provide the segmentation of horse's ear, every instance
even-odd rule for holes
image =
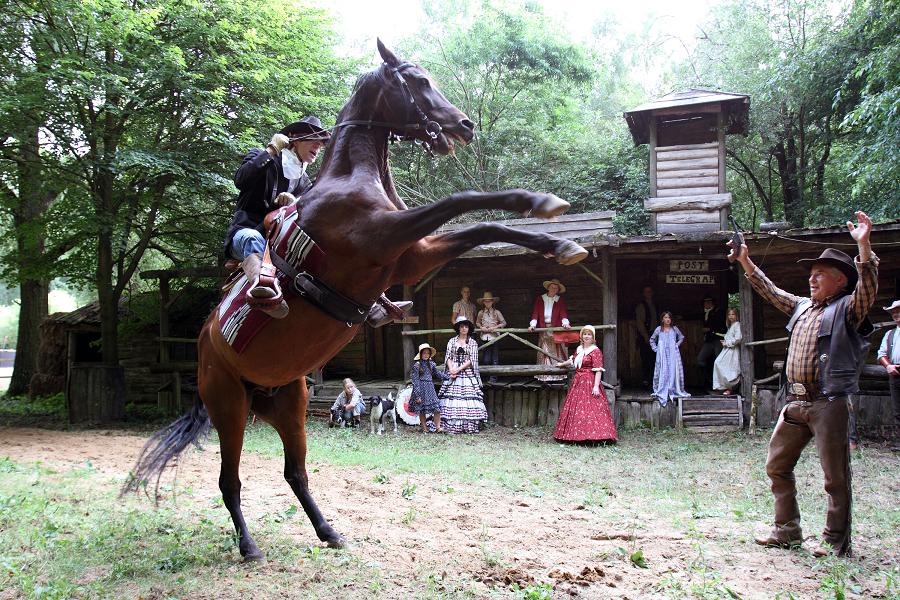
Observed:
[[[377,39],[377,46],[379,53],[386,64],[393,67],[397,66],[400,62],[394,53],[379,39]]]

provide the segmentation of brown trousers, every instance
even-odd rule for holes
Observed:
[[[830,400],[823,398],[811,402],[803,401],[789,402],[782,411],[769,443],[766,467],[775,501],[775,524],[772,536],[782,541],[802,540],[799,509],[796,497],[794,469],[804,448],[814,438],[824,476],[824,487],[829,499],[823,539],[830,544],[838,555],[849,554],[851,537],[851,476],[848,434],[848,397],[840,396]]]

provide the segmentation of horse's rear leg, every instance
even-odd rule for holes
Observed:
[[[484,223],[448,233],[429,237],[414,245],[401,255],[394,273],[396,280],[409,283],[415,282],[432,270],[447,263],[465,252],[483,244],[498,242],[506,242],[530,249],[549,257],[555,257],[560,264],[569,265],[583,260],[589,253],[577,243],[547,234],[528,232],[493,223]]]
[[[274,397],[268,398],[255,397],[252,404],[254,412],[262,419],[272,425],[278,433],[283,443],[285,458],[284,477],[296,495],[314,528],[318,538],[333,548],[343,548],[347,541],[326,521],[308,490],[308,477],[305,465],[307,447],[306,442],[305,422],[308,394],[304,380],[281,387]]]
[[[247,416],[249,412],[249,402],[244,386],[238,378],[222,369],[217,369],[211,364],[203,374],[200,393],[220,440],[221,463],[219,486],[223,496],[223,501],[231,516],[238,536],[239,551],[246,561],[263,560],[264,556],[249,532],[241,508],[240,494],[242,485],[239,476],[239,467]]]

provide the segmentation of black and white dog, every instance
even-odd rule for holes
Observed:
[[[395,404],[394,393],[389,393],[387,400],[379,396],[368,397],[366,401],[369,405],[370,413],[370,434],[376,434],[376,421],[378,425],[378,435],[382,435],[384,431],[384,425],[385,417],[389,417],[393,422],[394,432],[398,432],[397,423],[397,416]]]

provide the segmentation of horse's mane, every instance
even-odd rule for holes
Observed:
[[[354,85],[352,94],[337,116],[336,125],[346,120],[371,118],[374,99],[374,91],[387,84],[387,79],[385,75],[386,65],[383,63],[376,68],[360,75]],[[405,208],[405,205],[398,195],[390,171],[388,160],[389,150],[385,141],[379,169],[383,186],[387,195],[398,208]],[[326,149],[319,172],[323,173],[327,171],[335,155],[347,141],[347,128],[337,127]]]

